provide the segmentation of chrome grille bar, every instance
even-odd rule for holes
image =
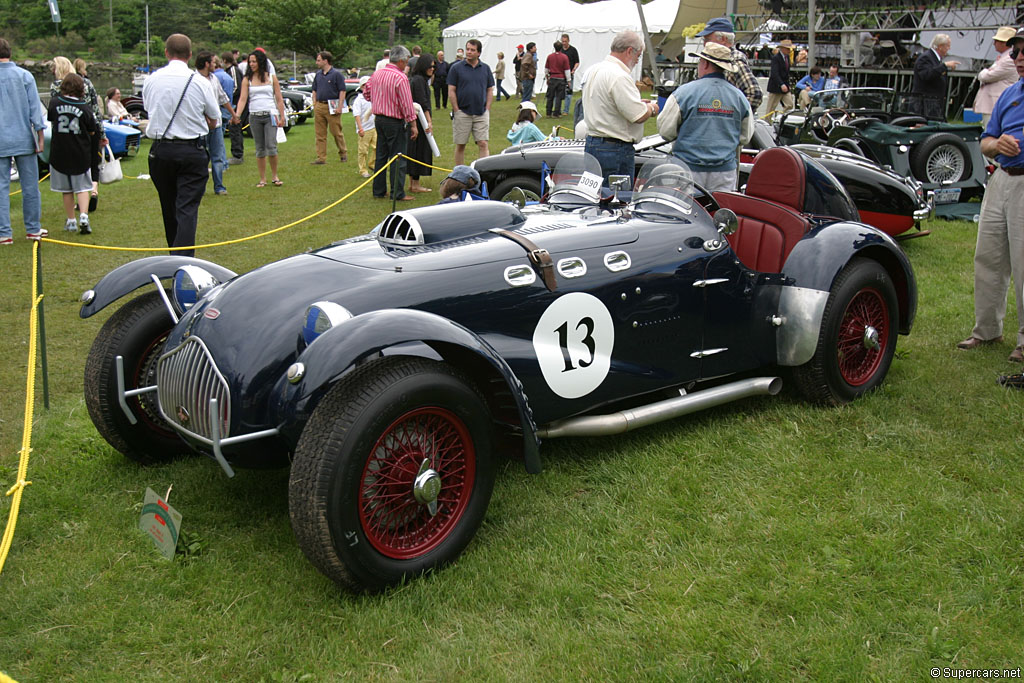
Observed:
[[[176,348],[162,355],[159,360],[157,370],[158,403],[161,414],[175,429],[209,443],[217,436],[223,438],[229,436],[230,416],[230,394],[227,382],[218,370],[208,349],[199,337],[190,337]],[[215,431],[209,407],[212,399],[216,400],[220,419]]]

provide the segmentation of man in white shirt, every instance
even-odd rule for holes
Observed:
[[[375,71],[380,70],[387,67],[390,62],[390,49],[385,49],[383,55],[382,59],[377,62],[375,67]]]
[[[227,164],[224,136],[224,132],[221,126],[222,120],[218,117],[215,127],[212,127],[207,137],[207,147],[210,158],[215,195],[226,195],[227,191],[223,184],[223,174]],[[215,67],[215,57],[211,51],[201,51],[197,56],[195,62],[197,73],[209,81],[220,106],[228,108],[232,122],[238,122],[237,116],[231,103],[230,98],[213,72]]]
[[[624,31],[614,37],[608,57],[590,69],[583,87],[584,118],[587,128],[585,152],[595,157],[600,164],[607,187],[610,174],[629,175],[632,182],[634,174],[634,143],[643,136],[644,121],[660,112],[658,104],[641,98],[632,73],[642,55],[644,44],[640,35],[633,31]]]
[[[149,155],[149,173],[159,195],[166,239],[172,254],[193,256],[199,205],[207,185],[209,157],[206,146],[206,136],[219,122],[220,108],[210,82],[189,69],[188,61],[191,57],[191,41],[185,34],[173,34],[165,41],[165,55],[169,63],[147,78],[143,86],[143,96],[150,122],[145,134],[154,140]]]

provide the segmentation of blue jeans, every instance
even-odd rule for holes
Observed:
[[[41,229],[41,197],[39,183],[38,161],[35,153],[11,157],[0,157],[0,206],[0,238],[12,237],[12,229],[10,215],[10,170],[12,162],[16,164],[20,178],[23,219],[27,234],[38,234]]]
[[[605,187],[610,187],[608,179],[611,174],[629,175],[631,186],[634,179],[635,163],[635,152],[633,144],[615,141],[610,141],[604,138],[587,135],[585,143],[585,153],[590,154],[600,163]]]
[[[571,110],[572,99],[574,83],[574,75],[568,82],[566,88],[566,94],[565,94],[563,114],[569,114]]]
[[[227,191],[222,181],[224,170],[227,164],[224,136],[224,127],[219,127],[209,132],[207,136],[207,145],[210,158],[214,188],[215,193]]]
[[[535,81],[531,79],[529,80],[522,80],[522,96],[521,101],[523,102],[531,100],[534,91],[534,87]]]

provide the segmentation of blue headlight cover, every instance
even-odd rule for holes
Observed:
[[[199,266],[187,265],[178,269],[174,275],[172,291],[173,299],[179,313],[183,313],[193,306],[211,289],[220,283],[215,276]]]
[[[321,301],[310,305],[306,312],[302,329],[303,340],[308,345],[321,335],[336,325],[352,317],[351,313],[341,305],[328,301]]]

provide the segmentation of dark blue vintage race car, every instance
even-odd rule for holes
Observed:
[[[600,196],[601,177],[581,154],[572,168],[559,167],[549,203],[522,208],[494,201],[472,201],[401,211],[388,216],[371,232],[238,275],[204,260],[173,256],[146,258],[118,267],[83,295],[82,318],[147,285],[103,324],[88,356],[85,374],[86,405],[99,433],[115,448],[138,463],[162,462],[191,449],[211,456],[231,476],[234,467],[290,466],[289,501],[292,526],[305,555],[328,577],[353,590],[377,590],[452,560],[464,550],[482,521],[492,491],[498,454],[511,454],[539,473],[541,441],[565,436],[614,434],[753,395],[776,395],[787,372],[800,393],[816,403],[843,404],[880,385],[890,367],[898,334],[910,333],[918,297],[911,264],[893,239],[867,224],[794,210],[846,196],[818,163],[785,147],[759,154],[744,194],[702,192],[677,165],[660,162],[641,174],[630,199]]]

